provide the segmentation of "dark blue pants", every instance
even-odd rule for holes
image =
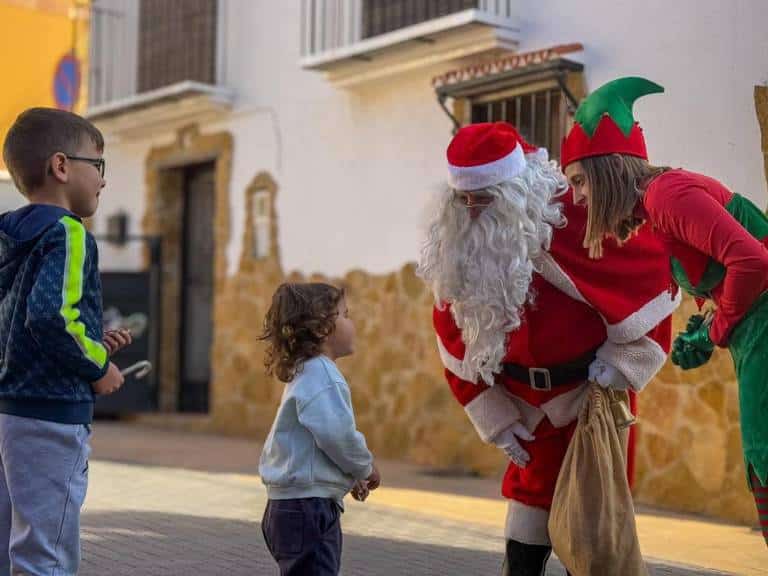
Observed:
[[[323,498],[302,498],[304,499],[269,500],[262,521],[262,530],[267,547],[279,566],[281,576],[337,576],[340,569],[342,546],[342,536],[340,522],[340,509],[334,500]]]

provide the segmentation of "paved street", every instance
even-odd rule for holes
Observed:
[[[276,574],[276,568],[263,544],[259,523],[267,495],[254,472],[259,447],[247,441],[154,430],[133,426],[97,423],[88,499],[83,520],[84,556],[82,575],[233,575]],[[503,543],[498,522],[504,504],[485,495],[495,484],[489,480],[430,477],[411,467],[394,463],[382,465],[384,480],[390,475],[392,486],[373,494],[366,504],[349,501],[343,520],[344,540],[343,575],[482,575],[499,573]],[[729,562],[720,562],[720,572],[703,568],[714,564],[680,565],[668,554],[663,561],[650,560],[653,575],[768,574],[766,550],[759,548],[760,537],[743,528],[703,524],[703,530],[721,530],[718,542],[735,533],[739,539],[732,555],[755,552],[755,556],[732,563],[733,570],[722,570]],[[661,517],[648,520],[664,523],[678,539],[685,538],[674,522],[683,521]],[[548,575],[564,575],[562,567],[556,561],[550,562]],[[646,554],[660,548],[642,540]],[[465,484],[467,495],[451,494]],[[686,537],[696,539],[695,530]]]

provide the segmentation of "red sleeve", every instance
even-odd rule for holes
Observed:
[[[449,370],[445,368],[445,376],[453,394],[460,404],[464,407],[482,393],[488,389],[487,385],[483,383],[476,384],[463,380],[454,374]]]
[[[646,336],[652,340],[663,349],[665,355],[669,353],[671,347],[672,327],[672,317],[669,316],[651,330]],[[637,426],[631,426],[629,431],[628,446],[627,469],[627,475],[630,488],[634,487],[636,465],[635,464],[636,458]],[[632,414],[638,415],[637,400],[637,396],[638,392],[630,388],[628,391],[629,399],[629,406]]]
[[[457,326],[450,311],[450,306],[444,308],[434,307],[433,312],[433,325],[439,341],[440,351],[444,364],[448,363],[452,357],[459,363],[464,357],[464,346],[461,336],[461,332]],[[446,367],[445,376],[454,396],[463,407],[489,388],[483,383],[475,383],[464,380]]]
[[[646,336],[651,339],[659,345],[666,354],[669,354],[671,346],[672,330],[672,316],[668,316],[660,323],[651,330]]]
[[[642,336],[677,307],[676,295],[669,291],[673,284],[667,254],[663,245],[648,226],[642,226],[635,235],[621,246],[611,238],[603,241],[603,257],[598,259],[589,258],[587,249],[582,246],[587,219],[587,210],[583,207],[574,205],[569,196],[564,199],[564,214],[568,221],[568,225],[555,231],[550,254],[567,278],[566,284],[572,284],[582,298],[602,316],[607,326],[610,338],[617,337],[624,341],[634,340]],[[545,271],[546,279],[558,287],[562,282]]]
[[[750,308],[754,302],[768,287],[768,251],[719,203],[701,186],[688,183],[682,186],[664,188],[647,195],[645,205],[657,228],[677,240],[689,245],[724,265],[726,272],[710,332],[711,340],[719,346],[726,346],[730,332]]]

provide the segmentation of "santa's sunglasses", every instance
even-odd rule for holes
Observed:
[[[485,194],[475,194],[463,192],[453,192],[452,203],[455,207],[466,208],[485,208],[491,205],[494,201],[496,197]]]

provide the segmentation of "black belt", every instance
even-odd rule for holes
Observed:
[[[590,364],[596,359],[595,350],[572,362],[546,367],[527,367],[509,363],[503,364],[503,370],[505,375],[519,382],[527,382],[535,390],[545,391],[557,387],[588,379],[588,371]]]

